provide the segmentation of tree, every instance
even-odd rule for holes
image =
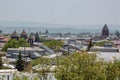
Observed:
[[[57,51],[65,44],[61,41],[57,40],[54,40],[50,41],[43,43],[50,48],[55,50],[56,51]]]
[[[111,46],[116,46],[110,41],[102,41],[98,42],[94,45],[97,46],[104,46],[107,42],[109,45],[109,43],[113,45]]]
[[[57,40],[51,40],[53,41],[45,42],[44,44],[55,51],[56,52],[65,44],[61,41]],[[56,54],[56,62],[59,67],[59,65],[58,58],[59,60],[57,53]]]
[[[113,63],[109,62],[108,64],[107,62],[106,72],[107,76],[107,80],[120,80],[120,60],[114,59]]]
[[[16,65],[16,69],[19,71],[23,71],[24,70],[24,66],[25,62],[22,58],[21,52],[19,52],[18,61],[17,59]]]
[[[19,47],[25,47],[23,46],[28,47],[31,45],[24,39],[24,38],[20,38],[19,41]]]
[[[49,58],[44,58],[44,57],[41,57],[35,60],[33,60],[31,61],[31,64],[34,67],[34,66],[38,66],[38,67],[36,67],[36,69],[33,70],[38,72],[38,75],[40,78],[43,78],[43,80],[45,79],[46,80],[47,77],[47,73],[50,72],[51,62]],[[38,65],[39,65],[39,66]]]
[[[47,39],[43,37],[39,37],[40,42],[44,42],[43,43],[47,41]]]
[[[6,43],[2,49],[2,51],[7,51],[7,48],[18,48],[19,47],[18,43],[19,43],[16,39],[12,39],[10,40]]]
[[[2,59],[2,55],[0,53],[0,68],[1,70],[3,66]]]
[[[8,48],[14,48],[25,47],[23,46],[29,47],[30,45],[25,39],[21,38],[19,40],[13,39],[9,40],[4,46],[2,49],[2,51],[5,51],[6,52]]]
[[[81,52],[79,53],[75,53],[71,55],[67,55],[69,56],[62,58],[64,59],[59,60],[59,66],[60,64],[59,68],[57,65],[56,70],[56,71],[55,75],[57,79],[58,80],[119,80],[120,78],[120,60],[113,59],[115,60],[112,62],[105,62],[101,59],[98,60],[96,56],[96,54],[89,54],[86,52]]]

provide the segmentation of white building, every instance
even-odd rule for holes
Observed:
[[[14,69],[10,69],[8,70],[0,70],[0,80],[13,80],[13,74],[18,70]]]

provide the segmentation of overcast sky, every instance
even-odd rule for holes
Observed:
[[[75,25],[89,25],[98,24],[102,24],[102,25],[106,23],[107,24],[120,25],[120,0],[0,0],[0,21],[22,21],[46,23],[64,24]]]

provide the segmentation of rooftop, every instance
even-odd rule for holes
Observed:
[[[98,46],[94,46],[91,48],[95,48],[104,49],[118,49],[115,47],[102,47]]]
[[[15,30],[12,34],[12,36],[19,36]]]
[[[24,29],[21,34],[23,35],[27,35],[27,34]]]
[[[105,24],[102,30],[109,30],[107,25]]]

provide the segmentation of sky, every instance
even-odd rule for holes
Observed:
[[[102,25],[105,24],[120,25],[120,0],[0,0],[0,21],[18,21],[33,22],[46,23],[59,24],[76,25],[91,25],[98,24]]]

